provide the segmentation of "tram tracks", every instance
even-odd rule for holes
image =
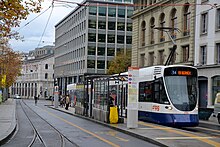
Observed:
[[[22,100],[18,102],[19,103],[22,109],[30,124],[33,129],[34,135],[32,140],[28,146],[29,147],[40,145],[45,147],[56,146],[66,147],[69,146],[77,146],[75,143],[70,140],[63,134],[53,126],[46,120],[43,118],[38,114],[28,105]]]

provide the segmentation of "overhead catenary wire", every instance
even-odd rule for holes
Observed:
[[[28,25],[32,22],[43,14],[51,8],[51,6],[49,6],[46,10],[41,13],[34,18],[28,22],[23,26],[21,27],[17,30],[15,31],[18,32],[19,31]]]
[[[47,27],[49,23],[53,10],[54,6],[53,1],[52,2],[52,8],[49,16],[47,20],[47,22],[45,26],[44,30],[42,34],[39,42],[37,48],[39,47],[45,32],[46,32]]]

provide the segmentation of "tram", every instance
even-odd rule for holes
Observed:
[[[197,69],[193,67],[189,66],[181,65],[172,65],[168,66],[155,66],[144,68],[139,69],[138,88],[138,116],[139,120],[151,122],[169,126],[182,127],[190,127],[197,126],[199,122],[198,111],[198,101],[197,94],[198,88],[197,90],[198,85],[197,78]]]

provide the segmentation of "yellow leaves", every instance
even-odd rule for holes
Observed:
[[[0,54],[0,88],[5,87],[10,87],[15,81],[17,77],[20,73],[21,67],[21,62],[20,55],[17,53],[13,51],[9,48],[1,45],[0,47],[2,50],[2,54]]]
[[[10,37],[14,35],[12,33],[11,35],[11,30],[13,27],[17,27],[20,25],[20,21],[23,19],[26,19],[29,14],[33,12],[35,13],[39,13],[41,9],[41,2],[44,0],[1,0],[0,3],[0,39],[2,39],[2,37]]]
[[[110,63],[108,70],[108,74],[114,74],[123,72],[127,71],[128,68],[131,64],[131,53],[125,54],[122,52],[120,52]]]

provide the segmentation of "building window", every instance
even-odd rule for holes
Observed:
[[[216,46],[216,63],[219,64],[220,64],[220,43],[217,43]]]
[[[118,17],[124,18],[125,16],[125,9],[121,8],[118,8]]]
[[[95,7],[91,6],[90,8],[89,6],[89,14],[92,15],[96,15],[97,11],[97,7]]]
[[[106,7],[99,7],[99,16],[106,16]]]
[[[171,65],[175,63],[176,59],[176,53],[177,55],[176,51],[176,49],[173,54],[173,56],[170,60],[170,63]],[[168,49],[170,50],[170,54],[172,52],[173,48]]]
[[[163,65],[164,61],[164,50],[160,50],[158,53],[158,63],[159,65]]]
[[[48,79],[48,73],[45,73],[45,79]]]
[[[132,31],[132,23],[127,23],[127,31]]]
[[[177,11],[174,7],[171,11],[171,16],[170,25],[172,29],[171,33],[171,37],[174,39],[176,39],[176,35],[175,28],[177,28],[177,20],[176,11]]]
[[[107,51],[107,56],[114,56],[115,54],[115,49],[113,48],[108,48]]]
[[[205,65],[207,61],[207,46],[205,45],[206,46],[201,46],[200,49],[200,54],[201,52],[200,59],[200,63],[203,65]]]
[[[220,29],[220,9],[217,9],[216,16],[216,28],[217,30]]]
[[[125,31],[125,23],[123,22],[118,22],[117,25],[117,30]]]
[[[96,42],[96,34],[94,33],[89,33],[88,36],[88,41],[91,42]]]
[[[115,30],[115,22],[108,22],[108,29],[111,30]]]
[[[131,17],[133,14],[133,10],[127,10],[127,18],[131,18]]]
[[[163,28],[165,24],[165,15],[163,12],[160,16],[160,27]],[[159,38],[160,43],[161,42],[165,41],[164,31],[160,31],[159,35],[160,33]]]
[[[87,63],[87,68],[95,68],[95,60],[88,60]]]
[[[94,47],[89,46],[88,49],[88,55],[95,55],[96,51],[96,48]]]
[[[48,69],[48,64],[45,64],[45,69]]]
[[[98,34],[98,42],[105,42],[106,38],[106,35],[104,34]]]
[[[148,59],[148,65],[151,66],[154,64],[154,52],[150,52],[149,55],[149,59],[148,57],[149,61]]]
[[[132,44],[132,36],[126,36],[126,44]]]
[[[89,20],[89,28],[94,28],[95,30],[96,26],[96,20]]]
[[[150,21],[150,44],[154,44],[155,43],[154,38],[154,28],[155,24],[153,23],[155,23],[155,19],[152,17]]]
[[[98,47],[98,55],[101,56],[105,56],[105,47]]]
[[[208,13],[203,13],[201,16],[201,34],[203,34],[207,33],[208,17]]]
[[[109,7],[108,10],[108,16],[111,17],[116,17],[116,8]]]
[[[145,54],[141,54],[140,57],[140,67],[144,67],[145,61]]]
[[[183,62],[188,62],[189,60],[189,45],[185,46],[183,46],[182,49],[183,57],[182,55],[183,59]]]
[[[190,33],[190,14],[191,12],[189,10],[189,5],[187,5],[184,7],[183,22],[183,36],[188,36]]]
[[[100,69],[105,69],[105,61],[99,61],[98,59],[97,64],[97,68]]]
[[[144,20],[141,25],[141,37],[142,35],[141,41],[141,45],[144,46],[145,46],[145,38],[146,24]]]
[[[108,43],[115,43],[115,35],[108,34]]]
[[[117,43],[122,43],[123,45],[124,41],[124,36],[118,35],[117,36]]]
[[[213,99],[212,97],[212,102],[214,103],[216,95],[219,91],[220,87],[220,76],[215,76],[213,77],[212,78],[212,87],[213,91],[212,95]]]
[[[103,21],[99,21],[98,24],[98,28],[101,29],[106,29],[106,22]]]

